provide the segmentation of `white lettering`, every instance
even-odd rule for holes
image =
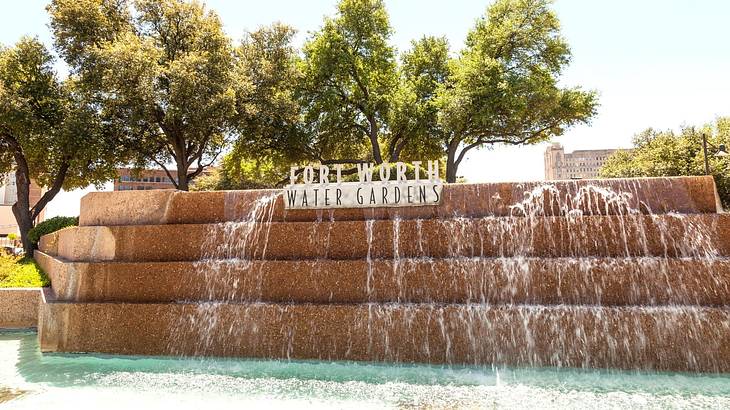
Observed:
[[[298,167],[294,166],[293,165],[290,169],[290,184],[292,185],[296,184]]]
[[[430,161],[430,159],[427,163],[427,171],[428,179],[432,181],[438,181],[440,180],[439,175],[439,165],[438,161]]]
[[[290,166],[289,184],[283,197],[285,209],[315,209],[419,206],[436,205],[440,203],[443,185],[440,178],[438,161],[427,161],[427,166],[423,170],[422,161],[413,161],[414,169],[416,173],[413,180],[408,179],[408,166],[402,162],[395,162],[395,172],[392,164],[386,162],[379,165],[379,181],[372,181],[376,165],[372,163],[357,164],[356,170],[360,182],[343,182],[343,164],[333,164],[338,179],[336,188],[329,188],[331,167],[323,164],[312,166]],[[421,175],[422,168],[426,178]],[[315,174],[319,175],[317,184]],[[394,181],[390,178],[395,173]]]
[[[320,165],[319,170],[319,180],[321,184],[328,184],[329,182],[328,176],[329,172],[329,167],[325,165]]]
[[[374,170],[375,164],[371,163],[366,164],[357,164],[357,169],[359,181],[362,183],[367,182],[372,182],[372,177]]]
[[[380,166],[379,173],[380,177],[380,181],[381,181],[385,182],[390,180],[391,168],[390,163],[389,165],[386,161]]]
[[[342,174],[341,174],[343,166],[342,164],[336,164],[335,166],[337,177],[337,184],[341,184],[342,182]]]
[[[312,184],[314,180],[314,174],[313,167],[311,166],[306,166],[304,169],[303,179],[305,184]]]
[[[396,181],[406,181],[407,179],[406,173],[407,169],[406,165],[402,162],[397,162],[396,165]]]
[[[412,163],[415,169],[415,182],[419,182],[420,180],[420,166],[422,162],[420,161],[413,161],[413,163]]]

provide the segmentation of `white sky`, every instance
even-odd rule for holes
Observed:
[[[558,139],[568,150],[629,147],[632,135],[645,128],[675,129],[684,124],[703,124],[730,112],[730,0],[557,0],[555,4],[566,37],[573,50],[573,62],[563,78],[563,83],[597,90],[600,94],[599,114],[590,125],[575,127]],[[426,35],[446,35],[454,51],[460,48],[475,19],[483,13],[490,1],[483,0],[386,0],[394,31],[393,42],[399,50],[407,49],[411,40]],[[320,26],[324,15],[333,15],[336,0],[277,0],[255,1],[209,0],[205,4],[218,11],[229,34],[238,40],[244,32],[275,21],[290,24],[300,31],[297,41],[301,44],[309,33]],[[545,145],[503,148],[471,152],[459,172],[471,182],[533,180],[544,178],[542,155]],[[0,43],[9,45],[25,34],[37,35],[50,46],[51,40],[44,0],[2,1],[3,12],[0,16]],[[84,190],[61,194],[49,204],[48,215],[78,215],[78,202]]]

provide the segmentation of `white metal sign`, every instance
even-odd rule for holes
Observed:
[[[307,166],[302,169],[298,167],[291,167],[290,182],[284,189],[284,201],[286,209],[368,208],[373,207],[395,207],[436,205],[440,203],[443,184],[439,177],[438,161],[428,161],[426,171],[427,179],[420,178],[421,162],[416,160],[413,164],[416,178],[408,179],[406,175],[406,165],[400,161],[394,164],[383,163],[379,168],[379,181],[373,181],[375,164],[357,164],[357,171],[359,182],[343,182],[342,174],[343,166],[338,164],[333,167],[334,180],[330,182],[332,169],[325,165]],[[300,173],[302,182],[298,183]]]

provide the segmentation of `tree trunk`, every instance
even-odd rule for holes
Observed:
[[[372,147],[373,158],[376,164],[381,164],[383,163],[381,151],[378,139],[378,128],[377,121],[374,117],[370,117],[368,120],[370,127],[369,133],[369,137]]]
[[[450,141],[447,147],[446,175],[446,183],[455,183],[458,168],[458,164],[456,161],[456,157],[459,144],[457,139],[455,139]]]
[[[34,220],[32,216],[29,201],[30,185],[30,181],[29,177],[24,170],[22,166],[17,166],[16,173],[17,201],[11,208],[19,227],[23,248],[27,257],[33,257],[33,251],[34,247],[28,236],[29,231],[34,227]]]
[[[178,190],[185,191],[189,191],[189,183],[187,173],[187,166],[182,164],[178,164],[177,172],[178,182],[177,186]]]
[[[8,141],[13,150],[13,157],[16,164],[16,182],[17,198],[16,202],[12,207],[12,211],[20,230],[22,242],[26,257],[33,257],[34,244],[30,240],[28,234],[35,224],[35,219],[42,211],[47,204],[60,192],[66,177],[70,164],[68,158],[63,158],[62,162],[55,177],[52,185],[31,208],[30,201],[30,169],[27,161],[23,153],[22,147],[12,135],[7,135],[3,138]]]
[[[395,142],[390,157],[390,163],[394,163],[399,161],[400,155],[406,144],[405,140],[401,141],[403,142]]]
[[[188,152],[185,146],[184,139],[180,138],[176,138],[174,141],[175,164],[176,162],[177,183],[175,184],[178,190],[185,191],[189,191],[188,176],[187,174],[189,165],[187,158],[188,158]]]

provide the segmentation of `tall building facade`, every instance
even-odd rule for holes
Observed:
[[[545,176],[545,180],[577,179],[588,179],[597,178],[600,169],[608,157],[618,150],[616,149],[588,150],[577,150],[570,153],[566,153],[562,145],[558,143],[552,143],[546,150],[544,156]]]

